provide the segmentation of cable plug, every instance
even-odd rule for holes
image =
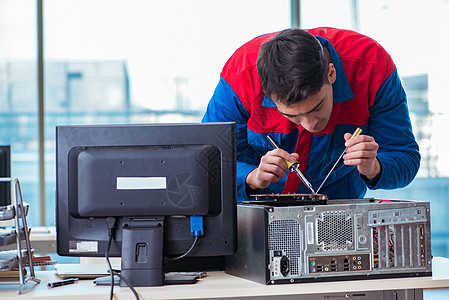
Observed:
[[[108,229],[108,237],[111,237],[113,234],[114,229],[115,231],[116,219],[115,217],[108,217],[106,218],[106,222]]]
[[[190,225],[191,235],[196,237],[202,235],[204,235],[203,226],[203,217],[201,216],[191,216],[190,219]]]

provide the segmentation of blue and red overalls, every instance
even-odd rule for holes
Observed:
[[[290,153],[295,152],[299,154],[300,169],[316,189],[344,149],[344,133],[353,133],[357,127],[361,127],[364,134],[372,136],[379,145],[377,156],[382,168],[380,178],[374,186],[363,180],[355,166],[345,166],[341,160],[319,193],[327,194],[330,199],[345,198],[360,198],[365,195],[367,187],[371,189],[392,189],[406,186],[413,180],[419,168],[420,156],[417,143],[412,132],[405,92],[400,81],[395,65],[390,56],[376,41],[353,31],[330,28],[315,28],[307,31],[314,35],[329,52],[337,73],[336,80],[333,84],[333,110],[329,121],[325,129],[318,133],[311,133],[290,121],[279,112],[273,102],[264,94],[256,67],[257,55],[261,44],[276,34],[268,34],[257,37],[240,47],[226,63],[220,75],[220,79],[203,118],[203,122],[236,122],[237,138],[237,196],[239,202],[248,198],[245,182],[247,175],[258,166],[262,156],[271,149],[266,139],[267,134],[272,135],[283,148]],[[286,176],[258,193],[311,193],[295,174],[290,172]]]

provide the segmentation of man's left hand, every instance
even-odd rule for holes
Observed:
[[[347,133],[343,136],[346,142],[345,145],[347,148],[346,154],[343,156],[344,164],[349,165],[356,165],[359,172],[364,175],[370,180],[374,178],[381,171],[381,167],[379,162],[377,158],[377,151],[379,147],[375,141],[373,137],[366,135],[361,135],[357,136],[351,139],[351,133]]]

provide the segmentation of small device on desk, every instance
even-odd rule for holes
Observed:
[[[238,251],[232,256],[226,258],[226,272],[241,277],[265,284],[296,283],[304,282],[398,277],[431,276],[431,263],[430,203],[425,201],[411,201],[368,199],[347,199],[335,200],[329,199],[325,205],[317,205],[313,203],[317,195],[307,198],[305,194],[301,197],[285,195],[281,196],[273,195],[277,199],[270,201],[252,201],[238,205]]]
[[[164,284],[164,261],[173,261],[182,266],[184,259],[215,257],[232,254],[236,248],[236,166],[235,123],[190,123],[186,124],[110,125],[98,126],[57,126],[57,253],[66,256],[121,256],[121,274],[134,286],[155,286]],[[180,271],[196,271],[189,268]],[[123,279],[119,284],[126,285]]]
[[[108,266],[105,260],[103,264],[58,264],[54,265],[57,275],[63,279],[73,278],[86,279],[93,279],[104,276],[108,276]],[[115,267],[121,267],[119,266],[112,266]]]
[[[48,283],[47,286],[48,288],[52,288],[67,285],[72,284],[78,281],[80,279],[78,278],[69,278],[67,279],[66,279],[58,281],[53,281]]]

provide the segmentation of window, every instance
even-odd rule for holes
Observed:
[[[36,2],[32,0],[0,0],[0,129],[0,145],[11,145],[11,176],[19,178],[24,202],[33,203],[33,209],[29,211],[28,219],[39,221],[39,183],[38,179],[39,171],[38,148],[38,119],[36,45]]]

